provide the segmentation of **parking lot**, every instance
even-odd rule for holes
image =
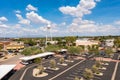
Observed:
[[[57,67],[60,69],[55,71],[55,70],[48,69],[49,63],[49,62],[51,59],[55,59],[56,63],[60,62],[59,61],[59,60],[58,56],[57,58],[54,58],[48,59],[43,61],[43,66],[46,68],[44,72],[48,73],[48,75],[44,77],[33,77],[33,70],[36,66],[36,64],[31,64],[27,66],[27,67],[20,70],[13,75],[9,80],[29,80],[27,79],[32,80],[74,80],[74,79],[76,76],[80,78],[83,77],[83,73],[85,68],[91,68],[92,66],[93,64],[94,66],[95,60],[91,59],[88,60],[84,59],[78,59],[80,60],[74,59],[74,62],[64,62],[68,65],[66,66],[58,65],[57,63]],[[114,70],[116,62],[109,62],[108,61],[109,65],[104,65],[105,68],[106,66],[106,70],[101,70],[99,71],[103,73],[103,76],[94,76],[94,79],[92,80],[111,80]],[[116,74],[115,80],[119,80],[120,76],[119,78],[120,68],[120,64],[119,62]],[[116,55],[112,58],[116,58],[115,59],[117,58]],[[24,72],[24,76],[23,74]],[[17,75],[18,74],[20,75]]]

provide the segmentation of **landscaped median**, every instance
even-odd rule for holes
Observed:
[[[36,77],[44,77],[48,75],[49,74],[43,71],[47,68],[45,68],[41,65],[37,66],[37,67],[33,69],[33,76]]]

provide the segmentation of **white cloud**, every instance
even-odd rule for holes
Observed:
[[[92,9],[96,6],[96,2],[93,0],[80,0],[79,4],[75,7],[68,6],[64,7],[64,6],[59,8],[59,9],[62,13],[72,15],[72,16],[82,18],[84,15],[89,14],[91,13],[91,9]]]
[[[30,4],[28,6],[27,4],[26,10],[29,11],[37,11],[38,9]]]
[[[60,26],[66,26],[66,22],[64,22],[59,25]]]
[[[30,25],[30,21],[28,19],[24,19],[20,14],[16,14],[16,15],[19,20],[19,22],[18,23],[26,25]]]
[[[8,21],[8,19],[6,17],[2,16],[1,18],[0,16],[0,20],[1,22]]]
[[[40,16],[36,13],[33,11],[26,14],[27,19],[28,19],[34,23],[41,24],[41,23],[46,24],[50,24],[51,22],[45,19],[41,16]]]
[[[23,19],[18,22],[21,24],[30,25],[30,21],[26,19]]]
[[[16,14],[16,17],[20,20],[24,19],[23,18],[20,14]]]
[[[22,12],[19,10],[15,10],[15,14],[16,13],[20,14]]]
[[[120,25],[120,19],[119,21],[115,21],[114,24],[119,25]]]
[[[9,27],[5,24],[0,24],[0,28],[7,28]]]
[[[85,24],[78,23],[74,23],[70,24],[68,28],[68,32],[73,33],[79,33],[83,35],[85,34],[89,35],[93,34],[91,35],[115,35],[119,34],[120,28],[120,27],[117,27],[113,25],[107,25],[101,24],[103,25],[99,24],[95,24],[95,22],[90,23],[92,22],[87,20],[87,23],[86,20],[81,21]]]

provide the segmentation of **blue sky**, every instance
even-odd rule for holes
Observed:
[[[94,36],[101,35],[99,36],[108,35],[120,35],[120,0],[49,0],[51,1],[45,0],[2,0],[0,3],[0,37],[25,37],[38,36],[42,37],[46,35],[50,36],[49,34],[49,30],[47,30],[48,25],[50,28],[51,26],[51,31],[53,36],[74,36],[72,35],[79,36]]]

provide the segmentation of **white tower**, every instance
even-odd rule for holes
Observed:
[[[46,32],[47,32],[51,33],[50,34],[50,39],[52,42],[52,36],[51,29],[51,25],[49,23],[47,26]],[[48,37],[47,33],[46,34],[46,47],[47,45],[47,41]]]
[[[52,40],[52,35],[51,30],[51,26],[50,23],[47,27],[48,32],[49,30],[50,36],[51,42]]]

